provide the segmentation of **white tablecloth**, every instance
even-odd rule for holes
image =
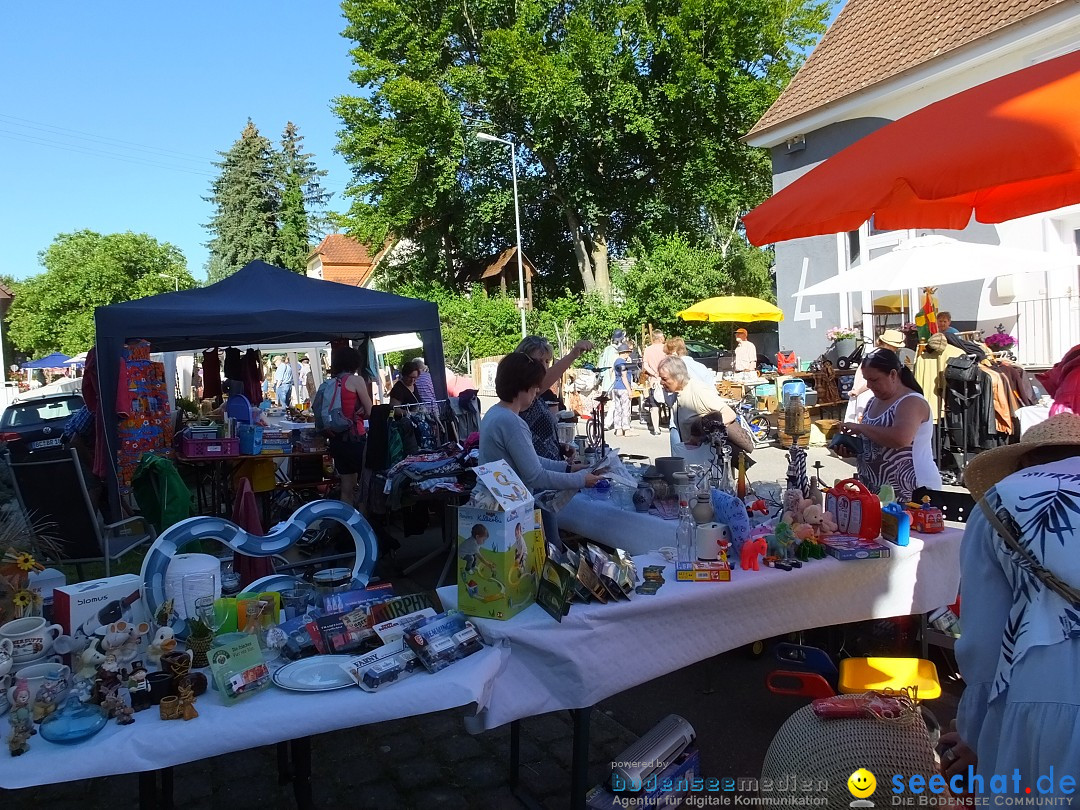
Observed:
[[[189,721],[161,721],[156,706],[136,714],[136,723],[120,727],[113,720],[97,735],[76,745],[56,745],[36,735],[30,739],[30,751],[16,759],[0,753],[0,787],[12,789],[65,781],[153,770],[296,738],[468,705],[486,706],[493,682],[507,660],[507,649],[487,648],[435,674],[418,673],[373,695],[357,687],[319,693],[287,692],[274,686],[233,706],[225,706],[218,693],[212,689],[195,701],[200,717]],[[6,717],[0,719],[7,737]]]
[[[675,546],[675,531],[678,520],[665,520],[655,515],[620,508],[610,501],[599,501],[584,493],[578,493],[557,515],[559,527],[616,548],[621,548],[633,554],[643,554],[665,546]]]
[[[841,561],[831,558],[811,562],[792,572],[764,568],[758,572],[734,570],[732,581],[724,583],[678,583],[669,564],[664,575],[667,581],[655,596],[632,594],[629,602],[575,605],[560,624],[535,604],[509,621],[475,620],[489,642],[503,645],[511,652],[505,669],[496,680],[487,708],[466,722],[471,730],[494,728],[513,720],[556,710],[591,706],[605,698],[701,660],[755,641],[804,629],[876,618],[922,613],[953,602],[958,592],[960,529],[948,529],[942,533],[913,539],[907,548],[894,547],[891,559]],[[666,563],[657,553],[635,557],[639,566]],[[445,606],[456,604],[456,586],[439,590]]]

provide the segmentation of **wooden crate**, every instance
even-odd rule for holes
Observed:
[[[785,432],[786,422],[786,412],[782,409],[777,412],[777,429],[781,448],[789,448],[792,443],[792,437]],[[809,413],[805,413],[803,423],[803,434],[798,437],[797,442],[797,446],[805,448],[809,446],[811,419]]]

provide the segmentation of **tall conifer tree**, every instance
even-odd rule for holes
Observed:
[[[319,179],[328,173],[315,167],[312,154],[303,152],[303,139],[294,123],[290,121],[286,125],[281,140],[281,150],[278,156],[279,172],[279,182],[281,190],[280,225],[280,248],[283,266],[300,273],[305,272],[307,257],[314,240],[322,231],[322,210],[331,195],[322,188]]]
[[[270,141],[261,135],[250,118],[240,138],[227,152],[219,153],[223,160],[214,164],[222,171],[212,185],[212,195],[206,200],[216,206],[213,218],[206,227],[213,236],[207,245],[211,251],[207,266],[209,282],[216,282],[232,274],[254,259],[280,265],[283,260],[279,230],[278,216],[281,205],[281,193],[278,187],[275,156]]]

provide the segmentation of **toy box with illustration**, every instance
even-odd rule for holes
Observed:
[[[124,574],[103,579],[57,587],[53,591],[53,619],[64,628],[64,633],[76,639],[84,638],[103,637],[110,625],[123,621],[134,627],[149,621],[144,601],[141,596],[142,578],[135,574]]]
[[[425,619],[408,629],[403,637],[407,645],[417,656],[428,671],[434,673],[461,659],[481,650],[483,646],[483,640],[473,623],[469,621],[459,611]]]
[[[217,688],[227,706],[270,686],[271,677],[260,648],[256,634],[237,633],[221,637],[216,642],[209,655],[210,666]]]
[[[890,548],[874,541],[859,537],[840,535],[825,536],[820,541],[824,547],[827,554],[841,560],[866,559],[887,558],[891,556]]]
[[[727,582],[731,580],[731,567],[727,562],[698,560],[692,563],[677,563],[677,571],[676,575],[677,581],[704,582]]]
[[[469,502],[458,509],[458,608],[466,614],[485,618],[509,619],[534,602],[545,557],[545,548],[540,518],[532,495],[504,460],[476,467],[476,484]]]
[[[423,669],[415,653],[407,647],[402,637],[365,655],[352,660],[341,666],[364,691],[374,692],[399,681]]]

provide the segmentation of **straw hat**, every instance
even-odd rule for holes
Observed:
[[[1019,469],[1022,456],[1030,451],[1047,446],[1078,446],[1077,454],[1080,455],[1080,415],[1069,413],[1061,413],[1029,429],[1021,438],[1019,443],[1000,447],[980,453],[968,464],[964,473],[964,482],[975,499],[981,498],[985,492],[1006,477]]]
[[[905,348],[905,339],[903,333],[895,329],[887,329],[882,332],[878,339],[879,342],[887,346],[897,349]]]

